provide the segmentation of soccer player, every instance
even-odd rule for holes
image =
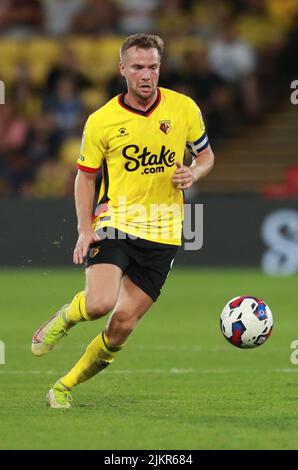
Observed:
[[[72,327],[81,322],[95,320],[111,312],[106,328],[93,340],[75,366],[54,384],[47,394],[47,404],[53,408],[69,408],[72,397],[70,392],[79,384],[89,379],[112,363],[141,319],[158,297],[171,267],[181,240],[183,213],[183,191],[208,174],[213,166],[214,156],[209,144],[200,109],[189,97],[171,90],[157,87],[164,41],[156,35],[137,34],[127,38],[122,44],[120,56],[120,74],[126,78],[127,92],[115,97],[89,117],[84,130],[80,155],[77,161],[78,171],[75,183],[75,197],[78,225],[78,237],[73,257],[74,264],[86,264],[86,289],[76,294],[71,303],[64,306],[34,334],[32,341],[32,353],[39,357],[51,351],[61,338],[65,336]],[[101,167],[103,176],[97,206],[93,215],[96,175]],[[194,159],[190,167],[184,166],[183,162],[186,145]]]

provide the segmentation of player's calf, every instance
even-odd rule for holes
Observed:
[[[129,315],[125,312],[121,313],[120,311],[116,310],[111,317],[107,326],[106,331],[110,342],[112,346],[116,347],[125,343],[129,337],[136,328],[140,318],[136,315]]]
[[[89,320],[95,320],[100,318],[108,314],[112,310],[114,306],[111,302],[107,300],[101,299],[97,301],[90,299],[89,300],[87,295],[86,302],[86,310]]]

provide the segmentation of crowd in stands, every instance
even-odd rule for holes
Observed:
[[[144,0],[0,0],[0,80],[4,81],[6,89],[6,105],[0,105],[0,196],[16,194],[30,197],[67,196],[72,194],[76,158],[79,152],[82,129],[87,116],[115,95],[125,90],[125,83],[118,73],[119,47],[124,37],[137,32],[150,32],[161,35],[165,41],[165,54],[163,59],[160,84],[191,96],[201,107],[212,143],[215,149],[223,144],[227,138],[235,136],[242,124],[253,125],[262,121],[267,111],[275,107],[282,93],[284,80],[297,72],[297,60],[293,60],[298,49],[298,4],[297,0]]]

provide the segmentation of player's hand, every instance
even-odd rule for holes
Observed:
[[[91,230],[83,232],[80,232],[79,235],[74,251],[73,256],[73,260],[74,264],[82,264],[84,261],[85,256],[86,258],[87,252],[89,247],[92,243],[100,241],[100,239],[98,235],[91,229]]]
[[[176,169],[174,174],[172,178],[172,181],[177,188],[183,190],[187,189],[191,187],[193,183],[193,176],[192,172],[190,168],[181,164],[180,162],[176,161],[175,163],[177,168]]]

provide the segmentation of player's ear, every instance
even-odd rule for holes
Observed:
[[[124,67],[125,69],[123,62],[120,62],[119,67],[120,73],[124,78],[125,76]]]

